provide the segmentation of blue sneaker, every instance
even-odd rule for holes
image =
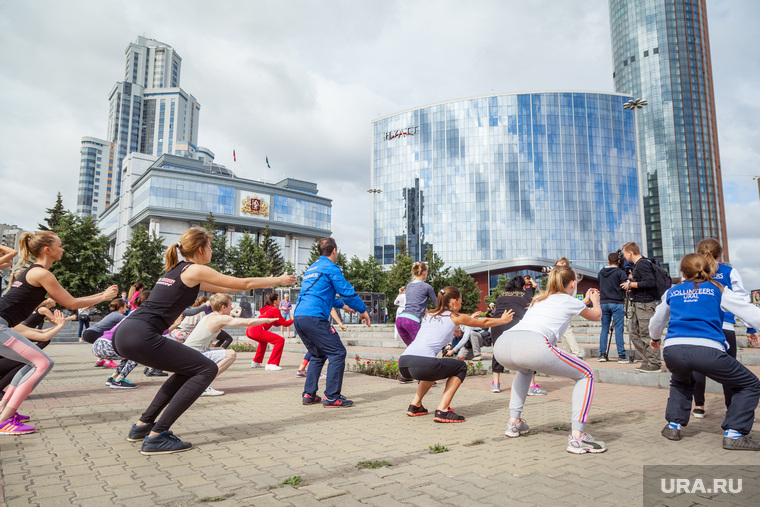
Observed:
[[[322,398],[315,394],[315,395],[304,394],[302,397],[302,404],[305,405],[309,405],[313,404],[318,403],[323,400],[322,399]]]
[[[181,452],[188,450],[193,447],[191,443],[182,441],[171,432],[167,430],[162,432],[154,437],[146,436],[143,441],[141,449],[141,454],[146,455],[161,454],[165,454]]]
[[[326,396],[323,400],[322,403],[324,407],[349,407],[353,405],[353,401],[346,399],[344,395],[339,395],[335,400],[329,400]]]

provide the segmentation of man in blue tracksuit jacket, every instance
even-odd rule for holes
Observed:
[[[322,238],[317,245],[321,257],[305,271],[294,314],[294,325],[298,335],[312,356],[307,372],[302,401],[306,406],[321,401],[324,407],[348,407],[354,403],[346,399],[341,393],[346,354],[346,349],[329,321],[331,308],[342,308],[346,306],[358,312],[369,327],[370,319],[365,305],[352,286],[345,278],[339,266],[335,264],[338,254],[336,242],[333,238]],[[317,394],[318,382],[325,360],[329,360],[323,401]]]

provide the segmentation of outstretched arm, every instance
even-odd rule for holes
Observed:
[[[504,324],[511,322],[514,316],[514,310],[510,310],[504,312],[500,318],[490,318],[478,319],[473,316],[481,312],[477,312],[472,315],[462,314],[452,315],[451,319],[456,325],[473,327],[476,328],[488,328]]]
[[[56,309],[49,320],[54,324],[54,327],[42,330],[28,327],[22,324],[17,325],[13,329],[18,332],[23,336],[32,341],[39,342],[44,342],[49,341],[65,326],[66,320],[62,312]]]
[[[212,332],[220,331],[224,326],[235,327],[247,327],[263,325],[275,322],[278,319],[268,318],[237,318],[227,315],[214,316],[214,320],[211,324],[207,322],[207,328]]]
[[[17,251],[9,247],[0,244],[0,252],[3,252],[3,254],[0,258],[0,269],[4,269],[12,265],[12,260],[18,253]]]
[[[201,290],[224,293],[270,287],[277,285],[294,285],[297,278],[293,275],[284,274],[278,277],[262,277],[238,278],[222,274],[207,266],[195,264],[190,266],[180,275],[183,283],[189,287],[193,287],[199,284]]]
[[[113,285],[101,293],[77,298],[74,297],[60,285],[55,276],[48,270],[41,268],[35,268],[27,271],[27,281],[34,286],[41,286],[46,289],[51,298],[60,304],[71,310],[86,308],[115,298],[118,292],[118,285]]]

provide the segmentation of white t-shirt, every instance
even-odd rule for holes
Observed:
[[[425,315],[422,320],[420,329],[415,339],[401,355],[408,355],[435,358],[442,348],[452,340],[455,326],[454,322],[450,318],[451,312],[447,311],[439,315],[435,316]]]
[[[398,307],[397,311],[397,315],[402,314],[405,308],[406,298],[405,294],[399,294],[397,298],[395,299],[394,304]]]
[[[529,307],[524,316],[510,331],[532,331],[537,332],[547,337],[552,345],[556,345],[558,339],[567,329],[573,315],[577,315],[587,308],[580,300],[568,294],[552,294],[547,298]]]
[[[220,315],[216,313],[212,313],[203,316],[194,329],[184,342],[184,344],[192,348],[201,352],[208,350],[211,344],[218,336],[222,329],[214,333],[210,332],[205,325],[208,317],[212,315]]]

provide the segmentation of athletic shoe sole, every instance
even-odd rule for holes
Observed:
[[[118,386],[114,384],[112,384],[108,386],[112,389],[124,389],[128,390],[129,389],[134,389],[138,387],[136,385],[128,386]]]
[[[187,451],[193,448],[192,445],[190,447],[179,449],[174,450],[158,451],[141,451],[139,452],[143,455],[152,455],[169,454],[182,452]]]
[[[466,419],[458,420],[454,420],[438,418],[434,418],[434,422],[441,423],[462,423],[466,421]]]
[[[593,454],[602,453],[606,452],[607,448],[602,448],[604,449],[567,449],[567,452],[570,453],[578,455],[589,453]]]
[[[411,417],[413,417],[429,415],[430,413],[429,411],[421,412],[415,412],[407,411],[406,414],[407,415]]]
[[[24,431],[10,432],[0,431],[0,435],[10,436],[17,435],[21,435],[30,434],[36,432],[36,428],[28,431]]]

